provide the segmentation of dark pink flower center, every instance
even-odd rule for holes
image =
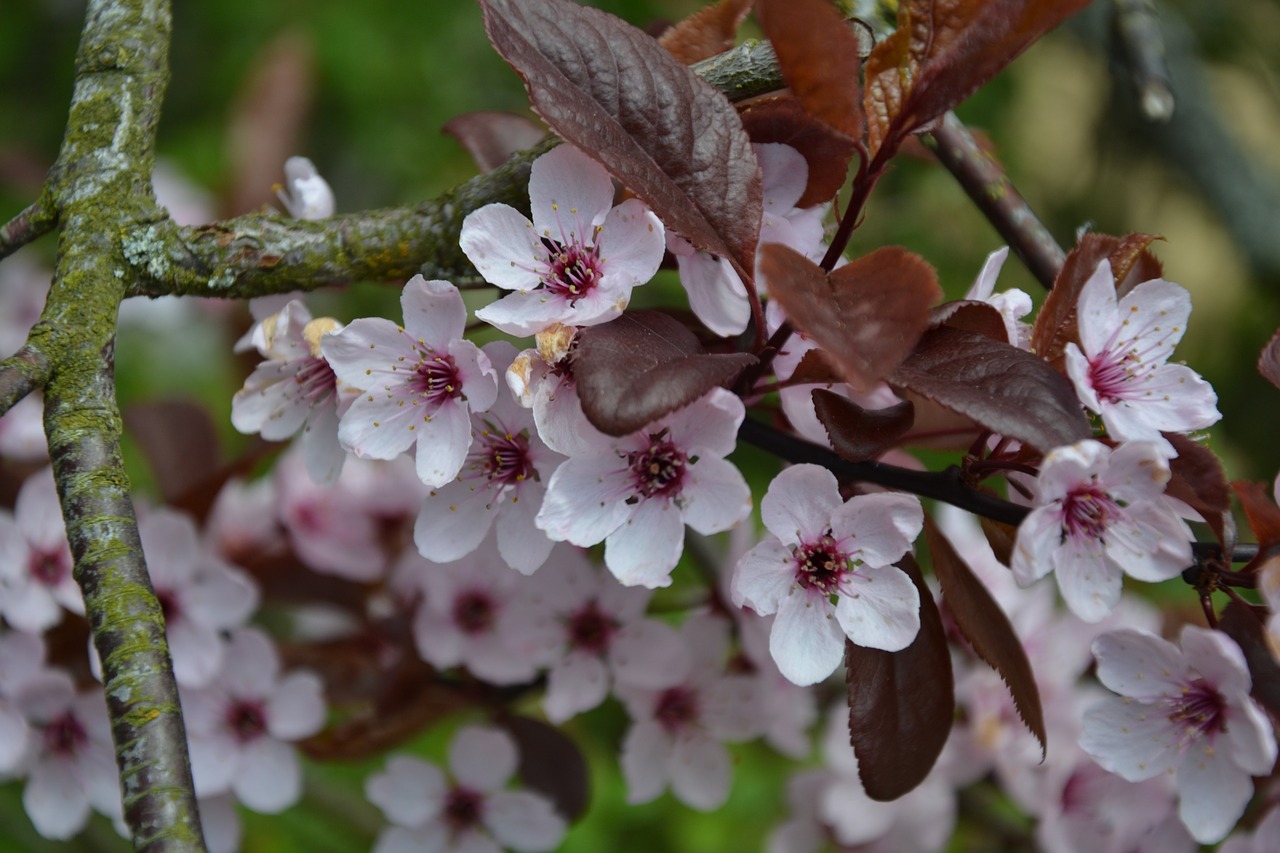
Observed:
[[[850,556],[843,551],[829,532],[813,542],[803,544],[795,549],[796,567],[796,582],[806,589],[826,595],[838,594],[841,590],[852,570]]]
[[[483,815],[484,798],[481,793],[459,786],[451,789],[447,794],[443,810],[443,817],[446,824],[453,833],[458,834],[471,829],[479,824]]]
[[[58,551],[44,551],[36,549],[32,549],[29,556],[28,569],[31,577],[39,584],[46,587],[57,587],[70,573],[70,565],[64,552]]]
[[[1064,537],[1072,538],[1100,540],[1104,537],[1108,529],[1122,514],[1120,506],[1110,495],[1095,483],[1072,490],[1063,501],[1063,519],[1062,524]]]
[[[646,499],[656,497],[671,498],[678,497],[682,492],[685,469],[688,463],[686,455],[667,439],[665,429],[650,437],[651,445],[647,449],[627,455],[633,489],[637,494],[628,499],[627,503],[635,503],[641,498]]]
[[[462,379],[452,356],[446,354],[442,355],[427,351],[416,367],[417,378],[410,382],[410,386],[417,395],[428,403],[439,405],[448,400],[462,396]]]
[[[571,305],[586,295],[597,286],[603,274],[603,264],[597,247],[586,247],[576,242],[566,245],[545,237],[543,241],[550,253],[542,282],[545,289],[564,299]]]
[[[315,407],[326,401],[336,392],[336,377],[328,362],[321,357],[307,357],[295,375],[295,382],[300,386],[301,398],[308,406]]]
[[[476,447],[468,456],[468,466],[474,476],[481,476],[497,487],[515,486],[529,479],[538,477],[530,456],[529,439],[524,432],[514,433],[508,432],[500,428],[482,431],[477,437]]]
[[[570,617],[567,626],[569,644],[572,649],[598,655],[607,651],[619,627],[617,621],[600,609],[597,601],[593,600]]]
[[[242,743],[250,742],[259,738],[266,732],[266,712],[262,701],[245,699],[236,699],[228,706],[225,717],[227,729]]]
[[[44,748],[51,754],[61,756],[73,756],[88,740],[86,731],[76,716],[69,711],[53,719],[43,727],[41,735]]]
[[[492,629],[496,616],[496,606],[488,592],[481,590],[472,590],[461,593],[455,600],[452,614],[454,623],[463,633],[475,635],[485,633]]]
[[[171,625],[181,618],[182,614],[181,607],[178,599],[173,590],[158,588],[154,591],[161,608],[166,624]]]
[[[674,734],[686,729],[697,721],[699,715],[698,698],[693,691],[682,685],[666,689],[659,695],[654,712],[654,719],[663,729]]]
[[[1224,732],[1227,726],[1227,704],[1221,693],[1201,678],[1196,678],[1184,687],[1180,696],[1171,697],[1172,709],[1168,718],[1179,727],[1190,740],[1204,736]]]

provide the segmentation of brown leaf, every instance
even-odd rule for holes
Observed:
[[[755,258],[762,208],[760,169],[745,131],[730,101],[660,47],[652,37],[609,14],[565,0],[480,0],[490,42],[524,80],[533,108],[557,134],[603,164],[610,173],[651,207],[668,228],[703,250],[729,259],[748,286],[754,280]]]
[[[952,328],[974,332],[1009,344],[1007,330],[1003,318],[998,310],[988,303],[976,300],[966,300],[947,302],[934,308],[930,315],[930,327],[945,325]]]
[[[1008,618],[987,589],[960,556],[930,516],[926,514],[924,530],[929,546],[934,573],[940,584],[944,600],[959,629],[979,657],[996,671],[1009,689],[1019,716],[1041,745],[1043,758],[1047,750],[1047,739],[1038,687],[1024,648]]]
[[[921,605],[921,629],[912,645],[896,653],[861,647],[846,641],[845,658],[851,742],[858,760],[859,775],[868,796],[879,801],[895,800],[915,788],[929,774],[949,735],[955,714],[954,683],[945,631],[935,603],[913,558],[909,554],[897,565],[909,574],[919,590]]]
[[[1170,461],[1172,477],[1166,487],[1166,493],[1186,503],[1202,515],[1220,542],[1225,542],[1227,515],[1230,511],[1230,488],[1221,462],[1215,454],[1206,447],[1181,435],[1170,433],[1167,438],[1178,452],[1178,456]]]
[[[803,209],[832,199],[846,181],[849,166],[856,150],[854,142],[805,111],[795,96],[790,94],[778,94],[754,99],[740,108],[740,115],[751,141],[758,143],[778,143],[790,145],[805,157],[809,169],[806,189],[795,206]]]
[[[1259,546],[1259,558],[1263,556],[1280,544],[1280,511],[1273,499],[1270,489],[1260,483],[1238,481],[1230,484],[1241,503],[1249,525]]]
[[[811,393],[816,416],[824,427],[837,454],[846,460],[856,462],[874,459],[896,446],[898,440],[912,427],[914,420],[914,407],[908,400],[884,409],[871,411],[865,410],[842,395],[822,389],[816,389]]]
[[[1260,354],[1257,365],[1259,373],[1276,387],[1280,389],[1280,330],[1277,330]]]
[[[773,45],[783,77],[806,111],[851,140],[861,140],[864,125],[859,86],[861,39],[828,0],[757,0],[757,17],[766,36]]]
[[[1268,646],[1266,629],[1256,609],[1240,600],[1230,600],[1220,616],[1217,628],[1230,637],[1239,645],[1244,653],[1252,680],[1251,695],[1275,718],[1280,718],[1280,667]]]
[[[516,739],[519,751],[518,775],[526,788],[542,793],[550,799],[558,812],[566,821],[572,822],[584,815],[590,799],[590,778],[585,758],[576,743],[558,729],[538,720],[520,716],[508,716],[499,719],[499,723]]]
[[[487,172],[505,163],[513,154],[533,147],[547,135],[545,128],[528,118],[517,114],[494,111],[478,111],[461,114],[447,121],[442,127],[443,132],[455,138],[472,157],[481,172]]]
[[[824,276],[822,269],[797,252],[781,244],[767,244],[761,249],[761,272],[769,283],[770,292],[794,325],[816,342],[847,382],[860,392],[868,390],[873,384],[891,373],[911,350],[928,324],[929,306],[942,295],[933,269],[921,258],[899,247],[882,247]]]
[[[1017,528],[1015,526],[980,516],[980,524],[985,537],[997,559],[1005,565],[1009,565],[1016,537]]]
[[[843,381],[831,365],[820,349],[811,349],[805,353],[787,381],[790,384],[825,384],[829,385]]]
[[[731,49],[734,45],[738,29],[751,7],[751,0],[720,0],[714,4],[704,7],[663,32],[658,40],[659,44],[684,64],[689,65],[712,57]]]

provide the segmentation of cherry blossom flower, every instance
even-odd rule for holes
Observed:
[[[329,185],[319,173],[310,159],[300,156],[294,156],[287,159],[285,165],[286,187],[276,186],[277,196],[290,215],[297,219],[316,220],[331,217],[335,210],[335,197]]]
[[[495,526],[499,553],[509,566],[527,575],[539,569],[554,545],[535,524],[548,478],[560,459],[539,438],[531,412],[518,404],[505,387],[500,389],[496,403],[485,413],[472,413],[473,444],[458,479],[431,491],[423,503],[414,528],[415,541],[421,554],[434,562],[452,562],[472,552]],[[493,365],[504,372],[515,356],[514,347],[506,342],[493,342],[484,348]]]
[[[531,601],[542,605],[540,611],[548,626],[538,632],[550,645],[546,658],[552,662],[542,703],[548,719],[558,724],[603,703],[613,682],[651,689],[670,687],[684,678],[688,668],[686,648],[672,627],[644,616],[651,594],[645,589],[621,586],[616,579],[591,564],[580,550],[560,544],[528,593]]]
[[[476,317],[511,335],[529,336],[556,323],[585,327],[613,320],[627,307],[633,287],[646,283],[656,272],[664,254],[663,225],[644,203],[634,198],[613,207],[614,185],[605,169],[585,154],[565,143],[538,158],[532,166],[529,189],[533,222],[507,204],[489,204],[471,213],[464,220],[460,237],[461,248],[486,281],[512,293],[476,312]]]
[[[746,413],[740,398],[719,387],[693,403],[625,437],[615,438],[591,431],[591,449],[564,462],[552,477],[536,524],[553,539],[585,547],[605,541],[605,564],[623,584],[654,588],[670,585],[670,574],[683,551],[685,523],[701,534],[723,532],[747,516],[751,503],[750,489],[736,468],[723,458],[734,449],[737,431]]]
[[[1273,807],[1257,825],[1252,833],[1238,833],[1227,840],[1219,850],[1219,853],[1271,853],[1276,850],[1280,850],[1280,808]]]
[[[440,565],[427,562],[411,549],[402,556],[395,570],[393,582],[402,593],[422,592],[425,596],[418,606],[413,623],[414,636],[420,657],[440,669],[464,665],[475,677],[493,684],[516,684],[532,680],[540,667],[548,663],[548,623],[540,612],[542,605],[529,597],[534,581],[506,567],[491,537],[468,556],[456,562]]]
[[[1158,278],[1140,284],[1118,301],[1110,264],[1104,259],[1081,290],[1077,310],[1080,346],[1068,343],[1065,354],[1067,371],[1083,403],[1101,417],[1109,435],[1116,440],[1148,440],[1164,442],[1160,432],[1183,432],[1208,428],[1221,417],[1217,409],[1217,397],[1211,386],[1185,365],[1166,363],[1185,331],[1191,308],[1189,293],[1178,285]]]
[[[1010,563],[1016,580],[1024,587],[1054,571],[1061,594],[1070,609],[1082,619],[1095,623],[1108,614],[1119,600],[1123,573],[1146,582],[1164,581],[1177,575],[1191,562],[1191,533],[1186,524],[1161,497],[1171,475],[1167,461],[1155,442],[1129,442],[1113,450],[1096,441],[1087,440],[1055,449],[1045,456],[1036,485],[1034,508],[1019,527]]]
[[[43,399],[41,394],[33,393],[19,401],[0,417],[0,458],[24,462],[37,463],[48,459],[47,441],[43,424]]]
[[[403,755],[390,758],[385,769],[366,779],[365,796],[381,809],[392,825],[381,833],[374,847],[375,853],[416,853],[427,850],[442,853],[497,853],[502,849],[531,853],[555,850],[565,835],[566,825],[549,800],[537,793],[504,789],[518,767],[518,747],[509,734],[493,727],[474,725],[460,728],[449,747],[449,774],[423,760]]]
[[[324,726],[325,710],[320,679],[311,672],[295,671],[281,676],[279,655],[268,636],[253,628],[242,628],[231,634],[221,672],[207,686],[182,690],[182,702],[189,740],[193,778],[200,798],[231,792],[248,808],[264,813],[277,813],[295,804],[302,794],[301,768],[292,742],[313,735]]]
[[[67,542],[61,510],[51,469],[47,468],[24,481],[12,515],[0,510],[0,612],[12,627],[37,634],[61,622],[63,608],[79,615],[85,612],[80,591],[72,576],[73,559]]]
[[[27,680],[38,676],[45,671],[45,644],[41,635],[13,630],[4,630],[0,635],[0,774],[11,774],[27,755],[30,730],[26,718],[14,698]]]
[[[448,282],[414,277],[405,285],[401,300],[406,326],[400,327],[383,318],[358,318],[339,332],[322,337],[321,350],[341,382],[363,391],[342,416],[338,434],[342,445],[362,458],[393,459],[415,444],[418,475],[425,484],[436,488],[454,479],[462,468],[472,439],[470,413],[488,410],[497,396],[497,376],[488,359],[473,343],[463,339],[467,311],[456,288]]]
[[[201,686],[213,678],[223,664],[224,644],[221,632],[242,626],[258,605],[257,587],[245,572],[226,563],[201,547],[194,523],[186,516],[165,507],[139,517],[138,529],[153,586],[163,611],[175,678],[184,686]]]
[[[1245,809],[1254,789],[1250,777],[1270,774],[1277,755],[1276,739],[1266,716],[1250,696],[1251,680],[1242,651],[1223,633],[1185,625],[1180,636],[1181,649],[1150,633],[1123,629],[1104,634],[1093,643],[1099,681],[1121,696],[1109,698],[1086,714],[1080,745],[1103,768],[1133,782],[1165,774],[1176,775],[1179,800],[1179,818],[1199,843],[1215,843],[1227,835]]]
[[[659,690],[618,683],[615,689],[634,721],[622,743],[621,765],[631,805],[648,802],[658,797],[669,784],[678,800],[703,812],[717,809],[726,801],[732,781],[732,760],[723,742],[747,740],[760,734],[758,682],[747,676],[725,673],[728,649],[728,623],[722,619],[696,613],[688,617],[679,629],[691,663],[682,682]]]
[[[301,301],[291,301],[279,313],[269,316],[260,324],[263,330],[259,351],[267,360],[258,365],[233,398],[231,420],[236,429],[245,434],[259,433],[268,441],[282,441],[302,430],[303,453],[310,474],[318,483],[328,484],[336,480],[347,454],[338,441],[339,396],[334,372],[321,354],[321,337],[341,330],[342,326],[330,318],[313,319]],[[344,403],[351,403],[349,394]]]
[[[771,535],[750,551],[738,562],[733,583],[734,604],[745,604],[762,615],[778,613],[770,635],[770,652],[783,675],[798,685],[821,682],[839,667],[846,638],[861,646],[897,651],[911,644],[919,628],[919,594],[911,578],[892,564],[906,553],[923,526],[923,513],[916,498],[898,494],[860,495],[843,502],[834,475],[817,465],[799,465],[786,469],[773,480],[761,504],[762,518]]]
[[[47,839],[67,839],[79,832],[88,820],[91,807],[110,817],[119,814],[122,808],[106,705],[101,690],[95,687],[77,693],[70,676],[61,671],[49,670],[31,676],[20,685],[13,698],[14,703],[24,714],[31,728],[30,750],[23,764],[27,779],[23,794],[23,805],[37,831]]]
[[[1014,288],[998,293],[994,293],[995,282],[1009,253],[1009,247],[1003,247],[989,254],[977,278],[964,299],[986,302],[999,312],[1004,323],[1008,343],[1029,351],[1031,330],[1030,325],[1021,321],[1033,308],[1031,297],[1022,290]]]

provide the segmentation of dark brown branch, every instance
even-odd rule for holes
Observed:
[[[1166,51],[1154,0],[1114,0],[1115,11],[1114,27],[1143,116],[1149,121],[1163,123],[1169,121],[1174,111],[1175,101],[1166,60]]]
[[[4,414],[24,398],[47,382],[51,372],[51,367],[46,357],[38,350],[28,345],[0,363],[0,415]]]
[[[56,210],[47,192],[42,192],[38,199],[0,227],[0,259],[7,257],[22,247],[49,232],[53,229],[57,221]]]
[[[1045,289],[1050,289],[1065,260],[1065,253],[1013,185],[1000,165],[980,147],[954,113],[947,113],[939,127],[932,134],[921,136],[922,140],[954,176],[968,195]]]

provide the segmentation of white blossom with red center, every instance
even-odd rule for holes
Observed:
[[[541,442],[530,411],[520,406],[505,387],[499,389],[497,402],[486,412],[471,415],[475,439],[457,480],[433,490],[423,503],[414,528],[414,537],[420,553],[432,561],[444,563],[460,559],[475,550],[491,528],[495,528],[499,553],[509,566],[527,575],[541,567],[554,545],[534,523],[546,488],[545,482],[561,459]],[[515,348],[507,342],[494,342],[483,348],[496,368],[504,372],[515,357]]]
[[[419,853],[424,850],[439,853],[499,853],[503,848],[528,853],[554,850],[562,840],[567,826],[546,797],[532,792],[505,789],[519,764],[517,743],[504,731],[488,726],[470,725],[459,730],[449,746],[449,774],[421,759],[402,755],[390,757],[384,769],[365,780],[366,797],[381,809],[392,825],[380,833],[373,853]]]
[[[339,397],[334,371],[320,353],[323,335],[340,331],[342,326],[330,318],[314,319],[301,301],[290,301],[280,312],[263,319],[259,333],[252,336],[265,360],[256,368],[233,398],[231,419],[237,430],[247,434],[258,433],[268,441],[283,441],[302,429],[302,446],[309,473],[318,483],[327,484],[336,480],[347,454],[338,441]]]
[[[910,578],[892,563],[903,557],[922,528],[923,513],[916,497],[897,494],[862,495],[843,501],[834,475],[816,465],[795,465],[775,477],[761,504],[762,518],[771,535],[739,560],[732,585],[734,604],[748,606],[762,615],[777,613],[770,636],[770,653],[784,676],[798,685],[814,684],[828,677],[840,665],[846,637],[856,645],[896,652],[911,644],[919,629],[919,593]]]
[[[1009,252],[1007,245],[989,254],[977,278],[965,296],[965,300],[973,300],[987,303],[999,313],[1004,324],[1008,343],[1026,351],[1030,349],[1031,326],[1021,321],[1032,310],[1033,304],[1029,295],[1016,287],[999,293],[994,292],[995,283]]]
[[[698,400],[626,437],[614,438],[593,431],[552,477],[536,524],[552,539],[586,547],[605,541],[605,564],[624,585],[654,588],[670,585],[670,574],[683,550],[685,523],[703,535],[726,531],[749,514],[751,503],[750,489],[737,469],[723,458],[734,449],[737,431],[746,413],[741,399],[719,387]]]
[[[13,630],[0,631],[0,774],[12,774],[27,754],[30,730],[25,717],[14,698],[25,682],[45,671],[45,644],[41,635]]]
[[[1224,838],[1243,813],[1253,793],[1252,776],[1270,775],[1277,756],[1276,739],[1268,718],[1250,696],[1251,679],[1242,650],[1223,633],[1186,625],[1180,635],[1181,649],[1153,634],[1127,629],[1108,632],[1093,642],[1098,678],[1109,689],[1119,694],[1086,713],[1080,745],[1102,768],[1135,782],[1163,774],[1176,775],[1180,818],[1197,842],[1210,845]]]
[[[15,706],[23,712],[31,729],[28,752],[21,767],[27,778],[22,802],[37,831],[44,837],[61,840],[72,837],[85,826],[92,808],[109,817],[117,817],[123,812],[107,710],[101,689],[95,686],[78,693],[69,675],[60,671],[46,670],[34,674],[19,684],[12,698]]]
[[[488,410],[497,396],[497,375],[486,356],[471,342],[463,339],[467,313],[458,290],[450,283],[416,276],[405,285],[401,299],[405,323],[402,328],[383,318],[358,318],[338,333],[325,335],[320,348],[340,381],[361,391],[341,418],[338,434],[341,444],[360,457],[389,460],[416,445],[417,474],[426,485],[438,488],[454,479],[462,468],[472,440],[470,413]]]
[[[303,793],[301,768],[292,742],[313,735],[324,726],[325,708],[320,679],[311,672],[298,671],[282,674],[278,653],[268,636],[255,629],[243,628],[231,634],[221,673],[206,686],[182,690],[182,701],[189,742],[193,779],[200,798],[232,792],[244,806],[262,813],[277,813],[296,803]]]
[[[656,216],[637,198],[613,207],[614,185],[604,167],[568,144],[562,144],[533,162],[529,188],[533,222],[507,204],[490,204],[470,213],[463,222],[460,238],[461,248],[487,282],[513,292],[476,312],[476,317],[511,335],[530,336],[556,323],[577,326],[597,325],[615,318],[627,307],[633,287],[646,283],[656,273],[664,253],[664,228]]]
[[[1160,432],[1182,432],[1205,429],[1220,419],[1215,391],[1198,374],[1184,365],[1166,363],[1185,332],[1191,309],[1190,296],[1182,286],[1158,278],[1139,284],[1118,301],[1110,263],[1104,259],[1081,290],[1077,310],[1080,346],[1068,343],[1065,354],[1067,371],[1083,403],[1100,416],[1110,436],[1118,440],[1148,440],[1164,442]],[[1176,455],[1166,448],[1166,455]]]
[[[529,591],[530,600],[539,604],[548,629],[539,632],[548,642],[547,658],[551,663],[542,705],[550,721],[559,724],[604,702],[613,683],[656,689],[674,685],[685,677],[689,665],[684,645],[672,627],[644,616],[651,593],[641,588],[624,587],[608,573],[591,564],[583,552],[562,543]]]
[[[1129,442],[1113,450],[1097,441],[1087,440],[1049,452],[1040,468],[1032,512],[1020,523],[1010,564],[1017,582],[1025,587],[1053,571],[1064,601],[1079,618],[1095,623],[1107,615],[1120,599],[1123,573],[1146,582],[1159,582],[1176,576],[1191,563],[1191,531],[1162,496],[1171,473],[1160,446],[1153,442]]]
[[[750,739],[761,734],[761,699],[759,682],[750,676],[727,673],[728,647],[728,621],[701,612],[689,616],[679,629],[690,664],[682,681],[662,689],[644,688],[619,683],[615,689],[634,721],[622,743],[621,764],[631,804],[646,803],[658,797],[669,784],[676,798],[695,809],[713,812],[726,801],[732,781],[732,760],[723,743]]]
[[[182,686],[196,687],[207,683],[222,667],[224,651],[223,632],[242,626],[257,606],[259,598],[257,587],[245,572],[221,560],[201,545],[195,526],[189,517],[167,508],[161,508],[139,517],[138,528],[150,577],[165,618],[165,626],[175,677]]]
[[[13,514],[0,510],[0,612],[11,626],[24,631],[39,633],[59,623],[65,609],[77,614],[84,614],[83,598],[72,576],[73,560],[67,541],[62,514],[51,469],[45,469],[27,478],[19,492]]]

